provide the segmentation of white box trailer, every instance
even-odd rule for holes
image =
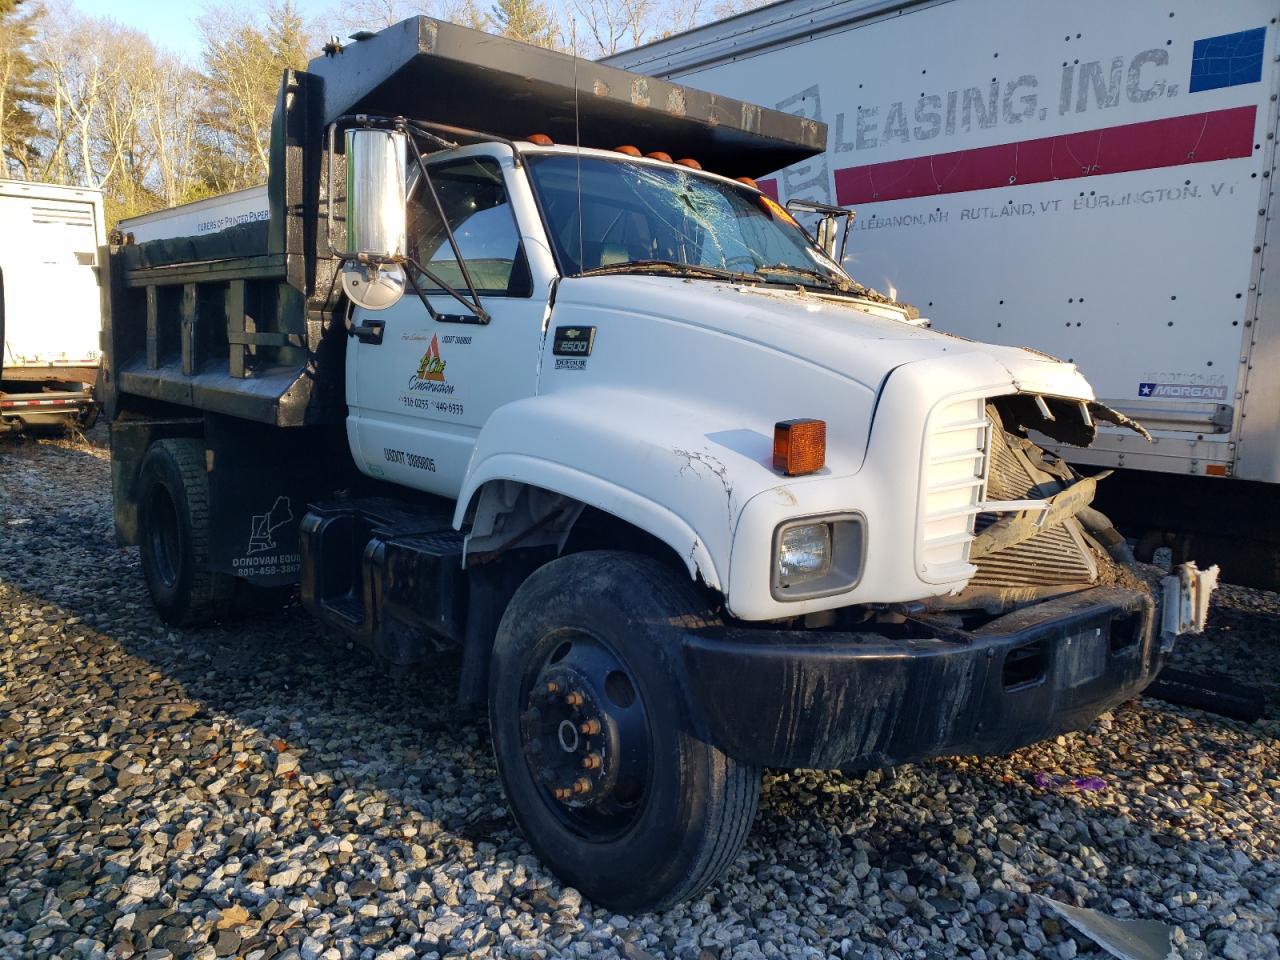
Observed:
[[[154,239],[178,236],[206,236],[235,226],[269,219],[267,188],[264,184],[122,220],[117,228],[121,235],[130,237],[130,242],[143,243]]]
[[[97,409],[91,392],[98,373],[101,304],[98,274],[99,250],[106,242],[102,195],[100,190],[0,179],[0,370],[0,433],[31,427],[90,423]]]
[[[1106,427],[1088,450],[1045,443],[1078,464],[1128,468],[1102,487],[1105,506],[1148,533],[1147,548],[1166,541],[1178,552],[1195,547],[1169,530],[1260,547],[1232,575],[1267,583],[1277,580],[1275,483],[1280,482],[1280,303],[1275,242],[1269,244],[1280,72],[1280,4],[1273,0],[1136,0],[1122,4],[1093,0],[1065,4],[1041,0],[841,0],[786,0],[612,57],[607,63],[825,121],[830,131],[826,154],[781,171],[767,184],[783,200],[802,198],[857,208],[845,263],[854,278],[918,305],[938,329],[982,340],[1035,347],[1077,363],[1105,402],[1149,426],[1155,442]],[[1226,488],[1204,478],[1234,478]]]

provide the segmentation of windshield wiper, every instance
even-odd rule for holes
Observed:
[[[754,271],[757,276],[772,274],[781,274],[809,278],[817,281],[823,286],[843,292],[849,292],[852,288],[849,284],[836,278],[811,269],[796,267],[784,264],[778,264],[769,266],[760,266]]]
[[[650,273],[732,280],[742,282],[760,282],[758,277],[742,273],[707,266],[660,260],[641,260],[599,266],[582,271],[576,276],[587,276],[628,273]]]

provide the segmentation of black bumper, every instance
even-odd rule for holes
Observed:
[[[889,640],[870,634],[733,629],[687,635],[683,654],[693,697],[703,713],[708,737],[733,758],[756,765],[789,768],[851,769],[899,764],[941,755],[999,754],[1088,724],[1102,712],[1140,693],[1159,671],[1164,658],[1154,632],[1155,608],[1151,597],[1133,590],[1100,587],[1037,604],[995,620],[979,630],[946,639]]]

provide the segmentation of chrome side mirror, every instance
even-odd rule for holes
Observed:
[[[401,131],[358,127],[346,130],[347,243],[346,251],[349,255],[366,259],[389,259],[402,257],[406,254],[407,150],[406,135]]]
[[[351,303],[369,310],[385,310],[400,300],[406,288],[406,275],[402,262],[407,248],[407,137],[403,131],[361,126],[345,131],[346,212],[346,244],[341,252],[331,248],[331,253],[341,258],[339,270],[343,289]],[[334,125],[329,132],[330,181],[333,185]],[[332,202],[329,211],[329,236],[334,237]]]

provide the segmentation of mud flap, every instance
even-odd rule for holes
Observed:
[[[1219,567],[1215,565],[1204,571],[1199,570],[1193,561],[1181,565],[1171,574],[1162,579],[1161,626],[1161,643],[1164,650],[1170,650],[1177,636],[1184,634],[1202,634],[1207,619],[1210,598],[1218,583]]]
[[[209,569],[243,578],[258,586],[282,586],[298,582],[301,568],[299,526],[308,504],[349,483],[348,457],[341,445],[341,434],[326,428],[294,428],[286,430],[222,417],[209,417],[204,428],[209,473],[210,515],[217,520],[211,526],[209,544]]]

